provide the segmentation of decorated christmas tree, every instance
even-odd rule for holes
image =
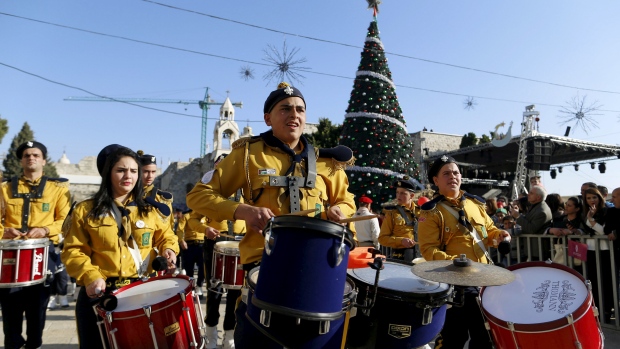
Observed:
[[[373,209],[378,209],[380,204],[389,201],[395,197],[394,182],[401,179],[419,180],[417,165],[414,160],[413,147],[409,139],[405,121],[398,100],[391,72],[388,66],[383,45],[379,36],[375,10],[374,20],[370,23],[348,106],[346,112],[340,144],[350,147],[357,159],[355,165],[347,169],[350,185],[349,190],[359,199],[363,194],[373,199]]]

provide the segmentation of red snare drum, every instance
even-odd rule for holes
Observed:
[[[177,276],[165,275],[142,281],[138,281],[113,292],[119,303],[114,311],[106,311],[98,305],[96,309],[98,315],[102,317],[110,348],[201,348],[206,344],[205,333],[205,327],[198,297],[193,291],[194,280],[182,275]],[[104,336],[100,324],[100,333]]]
[[[222,282],[222,287],[229,289],[239,289],[243,286],[244,274],[243,266],[240,262],[239,241],[221,241],[216,243],[214,247],[212,267],[212,278]]]
[[[52,243],[48,238],[40,239],[16,240],[0,240],[0,259],[2,262],[0,269],[0,288],[22,287],[41,283],[46,280],[48,257],[48,248]]]
[[[568,348],[598,349],[603,347],[602,332],[599,324],[593,313],[593,302],[591,293],[582,276],[572,269],[556,263],[550,264],[543,262],[526,262],[509,267],[517,278],[511,284],[483,288],[480,294],[482,311],[489,323],[493,339],[498,348],[506,349],[525,348],[531,349]]]

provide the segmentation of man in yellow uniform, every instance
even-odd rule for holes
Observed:
[[[501,241],[505,238],[510,241],[510,233],[496,227],[492,220],[486,213],[485,200],[460,190],[461,175],[455,160],[445,155],[433,163],[428,173],[428,180],[438,188],[435,198],[421,206],[418,227],[419,244],[422,255],[427,261],[457,259],[462,253],[475,262],[486,263],[490,261],[487,251],[488,247],[493,246],[494,239]],[[484,320],[476,300],[479,290],[475,287],[467,287],[462,290],[465,295],[464,307],[451,307],[447,312],[444,326],[435,347],[443,349],[463,348],[469,338],[469,348],[483,349],[493,347],[489,335],[485,328]]]
[[[245,269],[249,270],[260,261],[264,247],[264,238],[261,233],[271,217],[301,210],[321,208],[321,218],[336,221],[352,216],[355,212],[354,196],[348,192],[348,180],[344,169],[345,165],[353,162],[352,151],[348,148],[340,146],[330,150],[317,150],[309,144],[303,134],[306,118],[306,102],[298,89],[283,83],[269,95],[264,104],[264,119],[270,130],[256,137],[240,139],[233,144],[233,150],[216,168],[211,178],[203,178],[187,196],[188,207],[216,221],[244,220],[248,231],[240,243],[240,257]],[[245,305],[241,303],[237,309],[237,325],[235,329],[235,343],[238,348],[255,347],[268,348],[274,345],[245,319]],[[243,203],[228,200],[238,189],[242,189]]]
[[[153,184],[156,177],[157,165],[156,166],[157,161],[156,157],[152,155],[146,154],[141,150],[138,150],[137,153],[139,157],[142,170],[142,178],[144,189],[145,201],[151,205],[157,208],[163,220],[169,220],[172,228],[174,222],[173,211],[172,207],[173,197],[172,193],[171,193],[155,188]],[[162,206],[163,203],[167,208]]]
[[[414,190],[415,186],[408,176],[395,183],[397,205],[384,207],[385,217],[381,226],[380,234],[378,240],[380,245],[393,248],[392,258],[411,262],[415,257],[415,245],[417,244],[414,237],[414,230],[417,218],[416,213],[417,207],[414,201]]]
[[[3,239],[36,239],[49,238],[54,244],[58,244],[63,222],[70,208],[70,197],[67,179],[49,178],[43,175],[43,168],[46,164],[47,148],[42,144],[35,141],[30,141],[20,145],[16,151],[17,158],[20,159],[23,172],[21,177],[14,177],[3,183],[1,187],[3,198],[6,203],[6,211],[3,224]],[[27,348],[39,348],[42,344],[42,332],[45,326],[46,310],[50,295],[50,289],[40,283],[32,286],[0,289],[0,302],[2,309],[4,337],[4,347],[8,349]],[[27,320],[26,341],[22,336],[22,325],[24,312]],[[48,253],[55,254],[53,245]]]
[[[199,267],[198,268],[197,283],[196,281],[195,291],[199,296],[203,296],[202,288],[205,278],[203,247],[205,240],[205,231],[200,228],[199,224],[200,220],[205,219],[198,214],[190,210],[184,214],[185,225],[182,236],[178,232],[176,237],[179,237],[179,244],[183,261],[183,268],[188,276],[193,276],[195,266]],[[198,220],[198,223],[192,221]]]

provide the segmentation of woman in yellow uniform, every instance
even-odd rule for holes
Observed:
[[[97,166],[102,178],[100,188],[93,198],[79,203],[72,212],[70,225],[62,254],[62,259],[70,276],[74,277],[81,287],[76,304],[76,319],[80,348],[102,348],[103,344],[97,326],[97,317],[93,311],[92,306],[103,293],[126,285],[140,277],[148,275],[152,270],[149,266],[159,252],[167,259],[169,267],[173,267],[178,253],[178,243],[167,219],[163,219],[155,207],[147,204],[144,200],[141,171],[137,154],[128,148],[114,144],[104,148],[97,157]]]

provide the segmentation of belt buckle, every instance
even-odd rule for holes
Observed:
[[[130,284],[130,280],[126,278],[123,277],[116,280],[115,283],[116,288],[121,288]]]

